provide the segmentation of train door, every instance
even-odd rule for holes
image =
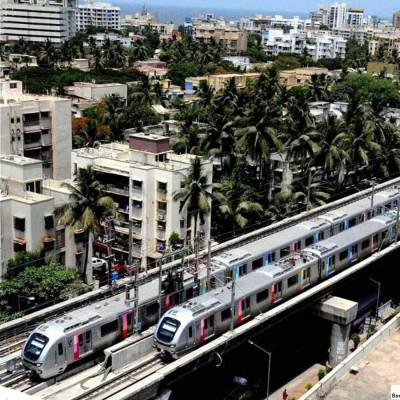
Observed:
[[[370,240],[371,245],[370,243],[371,253],[372,253],[376,251],[378,247],[378,234],[376,234],[372,236]]]
[[[332,274],[335,270],[335,257],[334,255],[326,258],[326,276],[328,276]]]
[[[79,358],[81,357],[90,351],[91,351],[92,347],[92,332],[89,330],[74,337],[77,339],[77,343],[75,343],[75,347],[77,344],[78,350]]]
[[[206,339],[214,334],[214,317],[213,315],[209,317],[202,320],[201,321],[201,334],[200,336],[202,341],[206,340]]]
[[[195,328],[193,324],[190,324],[187,329],[187,345],[188,347],[192,347],[195,343]]]
[[[302,288],[304,288],[310,285],[311,281],[311,268],[309,267],[310,268],[303,269],[301,275],[301,284]]]
[[[271,304],[273,304],[276,302],[280,301],[282,298],[282,281],[281,281],[272,285],[271,300]]]
[[[56,347],[55,350],[56,354],[55,355],[55,364],[59,367],[64,367],[66,360],[66,350],[63,342],[59,342]]]

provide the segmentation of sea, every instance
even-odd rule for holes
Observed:
[[[121,8],[121,14],[124,15],[134,14],[141,11],[144,7],[160,21],[165,23],[172,22],[178,25],[184,23],[186,17],[195,17],[205,12],[210,13],[214,13],[216,17],[223,17],[229,21],[233,21],[238,20],[242,17],[247,16],[254,16],[255,14],[274,15],[281,15],[285,17],[297,16],[304,19],[308,17],[308,13],[298,13],[294,14],[289,12],[267,9],[250,9],[228,8],[198,7],[190,6],[174,6],[149,2],[136,2],[131,0],[121,1],[117,1],[113,0],[112,4]]]

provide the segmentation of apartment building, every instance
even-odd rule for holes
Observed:
[[[360,8],[356,8],[352,7],[353,8],[348,8],[346,11],[346,26],[350,28],[358,27],[363,25],[364,17],[364,9]]]
[[[310,13],[311,26],[312,28],[317,27],[324,26],[328,26],[329,22],[329,13],[330,11],[328,7],[320,6],[314,11]]]
[[[171,38],[175,31],[175,25],[172,23],[163,23],[159,21],[144,8],[142,11],[133,15],[127,15],[123,18],[122,23],[122,27],[126,29],[131,28],[136,28],[140,32],[141,32],[148,27],[157,32],[161,36],[166,39]]]
[[[282,53],[287,53],[302,54],[305,48],[312,59],[316,61],[321,59],[332,58],[345,58],[347,40],[340,36],[332,35],[324,31],[302,31],[292,30],[288,33],[281,29],[271,29],[263,33],[262,38],[262,44],[267,54],[276,56]]]
[[[329,17],[329,28],[332,29],[341,29],[345,27],[346,25],[347,12],[347,8],[346,3],[334,3],[334,4],[330,6]]]
[[[188,174],[193,156],[188,154],[177,155],[170,151],[168,137],[151,134],[138,133],[129,135],[129,144],[114,143],[101,146],[95,149],[83,148],[72,151],[73,174],[81,168],[91,166],[98,172],[100,181],[107,185],[108,194],[114,199],[121,217],[120,221],[116,221],[113,228],[113,251],[118,261],[127,262],[129,246],[129,225],[133,231],[132,254],[134,262],[140,263],[143,269],[152,264],[167,250],[168,240],[172,232],[178,233],[183,243],[187,245],[194,242],[194,222],[192,217],[185,212],[179,213],[180,202],[173,199],[174,192],[181,187],[182,178]],[[210,235],[210,216],[207,216],[205,222],[199,226],[200,238],[200,246],[205,247]],[[107,253],[107,248],[104,242],[107,237],[106,231],[97,237],[94,249],[96,255],[101,256]],[[212,161],[203,159],[203,167],[208,176],[208,181],[212,183]]]
[[[0,79],[0,148],[2,154],[14,154],[42,161],[44,176],[59,179],[70,178],[70,153],[72,146],[71,119],[71,101],[66,98],[34,95],[23,93],[22,82],[13,80],[7,76]]]
[[[398,11],[396,11],[393,15],[392,24],[395,29],[400,29],[400,10]]]
[[[385,55],[390,56],[392,55],[395,49],[399,54],[400,50],[400,31],[395,31],[391,33],[375,33],[373,37],[369,42],[369,55],[373,56],[377,55],[380,50],[384,52]]]
[[[232,79],[234,79],[237,87],[240,88],[245,88],[250,82],[258,79],[261,73],[255,72],[249,72],[249,73],[214,74],[212,75],[196,77],[190,77],[185,79],[185,92],[192,92],[198,90],[202,81],[206,82],[216,90],[214,91],[218,91],[226,87],[227,83]]]
[[[76,29],[75,12],[76,4],[76,0],[0,0],[0,37],[4,37],[7,41],[16,41],[22,38],[27,41],[34,42],[45,42],[47,39],[54,43],[62,43],[75,35]]]
[[[298,86],[302,86],[308,84],[311,80],[312,75],[328,75],[329,71],[327,68],[309,67],[306,68],[299,68],[291,70],[286,70],[280,71],[280,83],[284,85],[289,89]]]
[[[205,43],[209,42],[212,38],[223,45],[229,55],[238,55],[247,51],[247,33],[234,26],[228,24],[222,21],[212,23],[202,23],[193,25],[193,35],[194,39]]]
[[[91,27],[102,27],[110,30],[114,29],[117,30],[121,30],[121,24],[120,7],[113,6],[109,3],[94,3],[91,1],[89,1],[84,4],[79,5],[76,11],[76,25],[78,31],[84,31]]]

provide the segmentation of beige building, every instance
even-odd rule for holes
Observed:
[[[111,83],[105,83],[81,82],[74,82],[72,86],[65,87],[66,95],[72,99],[72,113],[79,117],[84,110],[93,106],[107,96],[114,95],[118,95],[127,100],[127,84]]]
[[[195,77],[190,77],[185,80],[185,91],[193,91],[198,90],[202,81],[207,82],[211,86],[217,91],[223,89],[232,78],[234,79],[237,87],[242,88],[246,87],[250,82],[258,79],[261,73],[255,72],[250,73],[234,74],[217,74],[205,76]]]
[[[65,233],[64,227],[58,227],[55,218],[55,208],[60,204],[44,187],[42,163],[40,161],[16,155],[0,155],[0,280],[4,277],[8,260],[20,251],[30,251],[44,248],[45,256],[57,255],[61,263],[70,267],[78,267],[75,261],[75,252],[79,251],[79,244],[76,246],[70,235]],[[69,199],[67,194],[64,199]]]
[[[71,101],[66,98],[25,94],[23,90],[21,81],[11,80],[7,75],[0,79],[0,154],[13,154],[28,157],[42,161],[44,176],[59,179],[70,178],[70,153],[72,146],[71,119]]]
[[[400,31],[395,31],[391,33],[376,33],[373,37],[369,42],[369,54],[372,56],[376,56],[381,48],[386,56],[391,56],[393,53],[393,49],[400,53]]]
[[[284,85],[289,89],[296,86],[301,86],[306,84],[310,82],[313,75],[320,75],[322,74],[329,75],[329,70],[326,68],[310,67],[305,68],[299,68],[291,70],[286,70],[280,71],[280,82]]]
[[[212,38],[223,45],[229,55],[239,55],[247,51],[247,33],[238,29],[239,28],[220,22],[214,23],[205,23],[195,24],[193,28],[193,38],[201,42],[209,42]]]
[[[392,23],[394,28],[396,29],[400,29],[400,10],[398,11],[397,11],[393,14],[393,18]]]
[[[193,243],[194,237],[194,220],[185,212],[180,215],[179,210],[180,202],[173,199],[173,194],[181,185],[182,178],[188,174],[193,156],[188,154],[177,155],[169,150],[169,137],[139,133],[130,135],[129,144],[113,143],[94,149],[85,148],[74,150],[72,154],[73,172],[91,165],[99,174],[99,178],[108,188],[109,195],[114,199],[122,220],[115,225],[114,232],[113,251],[117,259],[123,262],[127,262],[129,245],[129,226],[131,222],[133,233],[132,252],[133,260],[141,263],[143,269],[152,264],[165,252],[168,245],[168,240],[172,232],[177,232],[183,244]],[[205,247],[210,235],[210,214],[203,223],[198,226],[201,247]],[[97,256],[107,255],[107,249],[104,243],[107,234],[106,231],[96,239],[94,250]],[[208,181],[212,183],[212,162],[208,160],[203,160],[203,167],[208,176]]]

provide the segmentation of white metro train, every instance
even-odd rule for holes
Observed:
[[[126,301],[124,293],[104,301],[100,301],[73,311],[39,326],[30,335],[22,351],[22,361],[25,367],[31,370],[44,379],[63,373],[67,367],[117,342],[132,332],[135,309],[133,301]],[[392,188],[375,194],[373,207],[371,210],[371,198],[366,198],[320,216],[287,228],[255,241],[213,257],[211,261],[211,288],[223,287],[233,274],[238,278],[271,263],[310,246],[368,220],[372,217],[396,206],[400,196],[398,188]],[[180,276],[170,277],[163,282],[162,312],[206,291],[206,272],[204,266],[199,272],[196,281],[193,273],[184,272]],[[139,319],[142,328],[155,324],[158,320],[159,304],[159,280],[154,280],[139,287]]]
[[[269,309],[278,303],[298,294],[308,287],[328,278],[333,274],[350,266],[354,263],[369,256],[379,249],[388,245],[396,239],[396,212],[391,211],[383,215],[377,216],[366,222],[288,256],[259,269],[235,281],[234,315],[234,325],[238,325],[250,318]],[[201,345],[230,328],[231,320],[232,291],[230,283],[222,288],[215,289],[205,294],[190,300],[167,311],[157,325],[154,337],[155,347],[164,353],[175,358]]]

